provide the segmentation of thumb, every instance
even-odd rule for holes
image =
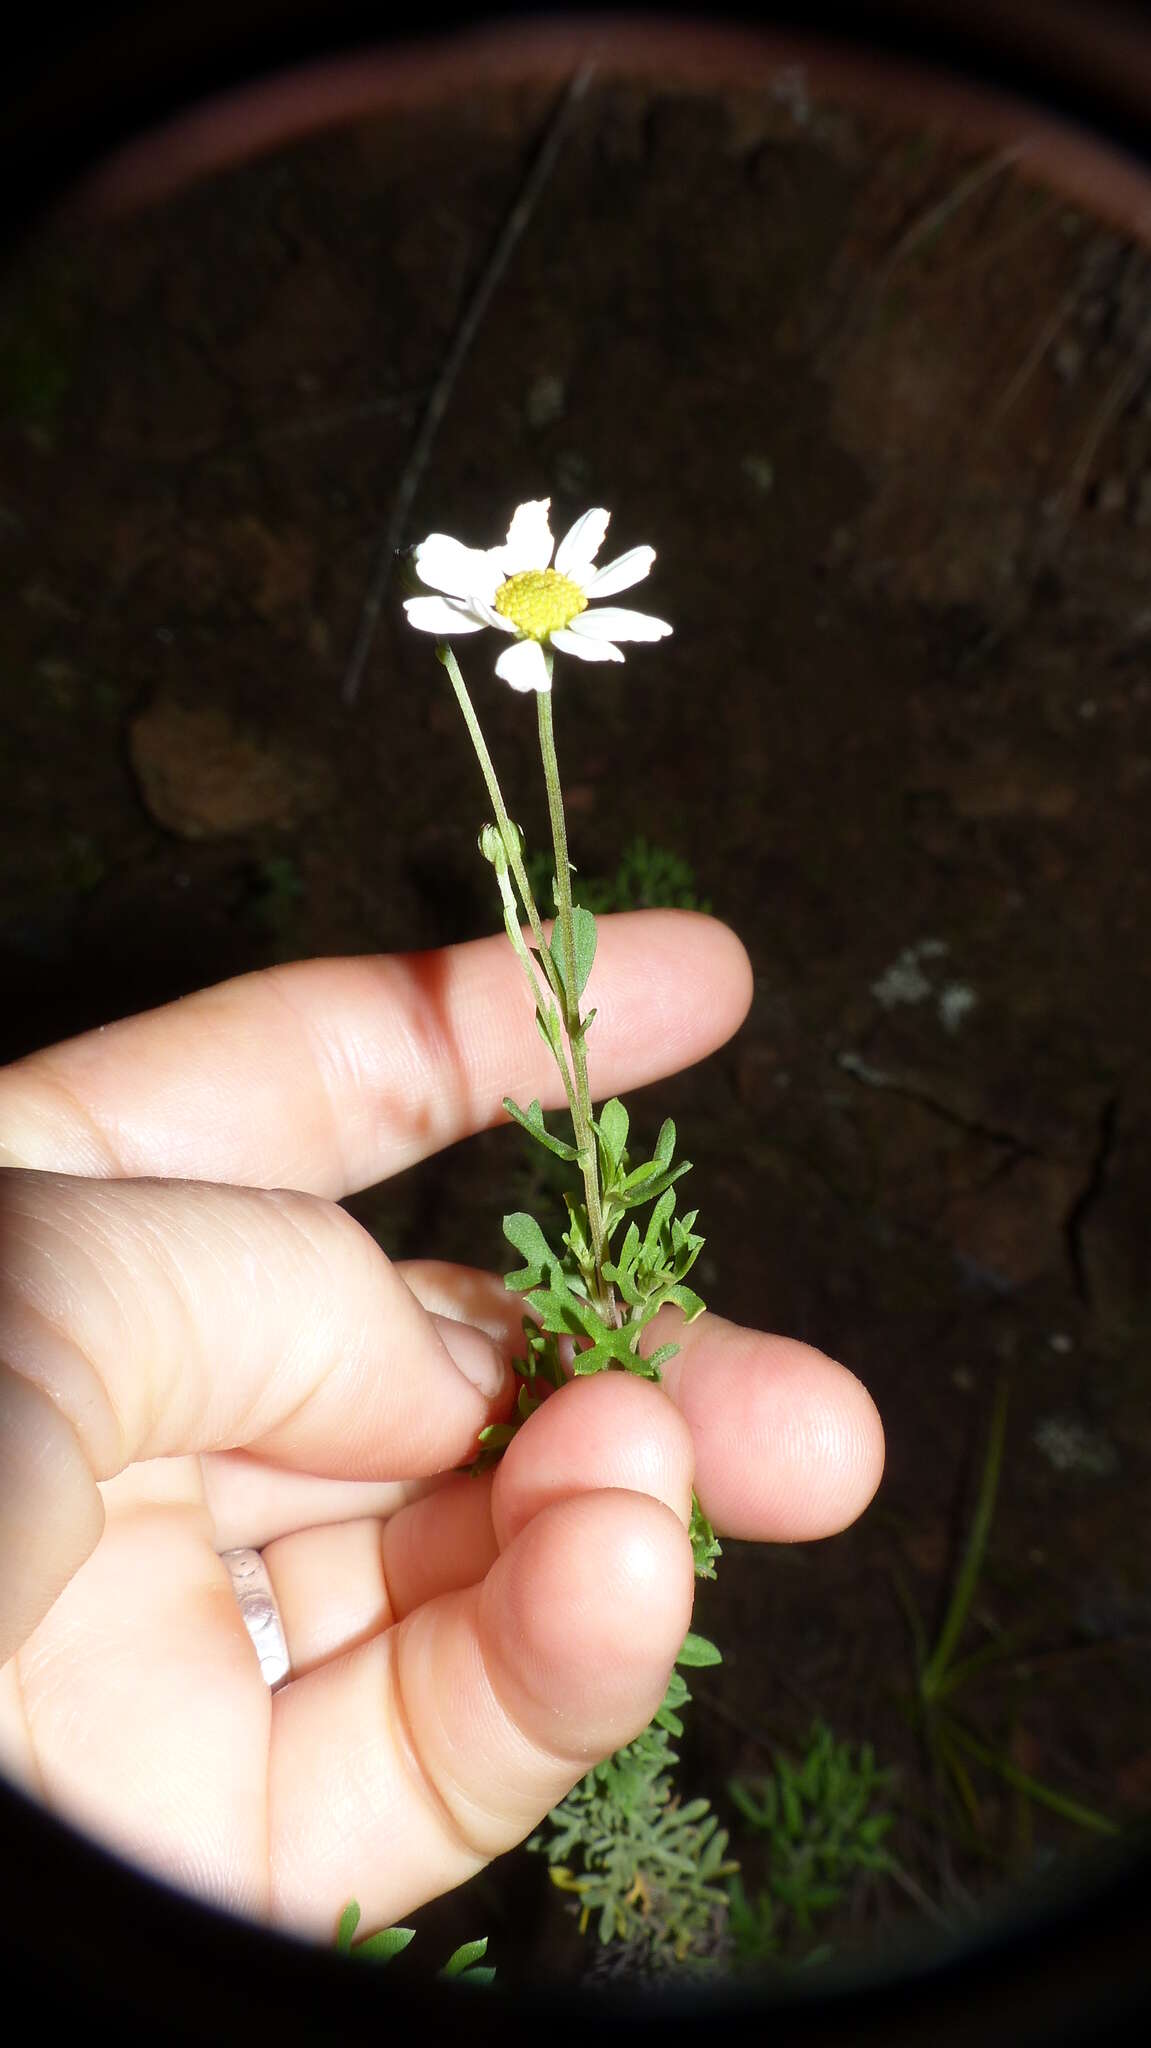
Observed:
[[[639,1734],[657,1709],[690,1620],[693,1588],[691,1545],[675,1512],[650,1496],[614,1489],[571,1497],[544,1506],[506,1547],[481,1584],[432,1598],[390,1630],[287,1687],[274,1701],[270,1787],[275,1918],[293,1927],[328,1934],[349,1897],[359,1899],[367,1926],[384,1924],[467,1880],[492,1858],[516,1845],[596,1762]]]

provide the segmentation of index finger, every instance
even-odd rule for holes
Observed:
[[[373,1184],[467,1135],[504,1120],[503,1096],[555,1108],[564,1102],[560,1078],[535,1026],[532,1003],[510,944],[502,935],[441,950],[394,956],[310,961],[250,974],[23,1059],[0,1073],[0,1163],[80,1175],[218,1180],[254,1187],[285,1186],[338,1198]],[[716,1049],[739,1027],[750,1001],[751,973],[743,946],[725,926],[693,912],[650,911],[603,918],[587,999],[598,1011],[588,1042],[590,1080],[596,1100],[677,1071]]]

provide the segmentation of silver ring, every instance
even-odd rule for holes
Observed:
[[[274,1692],[290,1678],[290,1665],[282,1620],[264,1561],[258,1549],[240,1548],[220,1553],[221,1561],[228,1570],[241,1615],[257,1653],[261,1670],[270,1690]]]

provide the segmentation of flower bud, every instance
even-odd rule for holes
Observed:
[[[426,597],[429,593],[429,588],[420,577],[416,565],[417,548],[413,546],[406,549],[396,550],[393,559],[393,581],[403,597],[422,595]]]
[[[482,829],[478,839],[478,848],[483,858],[493,865],[498,873],[506,872],[508,863],[506,850],[502,835],[494,824],[488,823]]]

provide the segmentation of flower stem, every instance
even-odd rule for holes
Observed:
[[[537,696],[539,732],[554,847],[556,900],[563,971],[562,1017],[571,1052],[575,1079],[575,1099],[572,1111],[576,1145],[583,1179],[594,1261],[598,1305],[615,1320],[614,1294],[601,1272],[609,1250],[600,1194],[597,1150],[591,1125],[592,1107],[587,1069],[585,1030],[581,1021],[576,976],[573,909],[565,816],[554,734],[550,688]],[[549,650],[546,655],[550,685],[552,658]]]
[[[557,1002],[561,1019],[565,1018],[562,984],[548,947],[523,860],[519,831],[509,816],[482,730],[451,646],[440,642],[436,648],[437,657],[449,674],[494,809],[497,828],[522,900],[540,961]],[[574,1125],[577,1120],[577,1096],[573,1080],[554,1040],[547,1038],[560,1069]],[[522,946],[515,946],[527,973],[541,1026],[545,1029],[547,1021],[529,956]],[[507,905],[505,898],[505,924],[511,937]]]
[[[545,972],[562,1009],[562,989],[544,937],[541,922],[522,857],[519,833],[507,811],[487,746],[473,705],[450,645],[441,642],[436,649],[437,656],[449,673],[495,812],[497,825],[507,851],[509,863],[522,899],[533,939],[540,952]]]
[[[574,924],[565,820],[552,723],[550,691],[538,694],[540,739],[554,845],[558,921],[563,972],[559,972],[545,937],[524,862],[519,831],[509,816],[480,724],[451,646],[444,641],[436,646],[437,657],[448,672],[494,809],[497,829],[518,889],[541,966],[553,994],[571,1060],[570,1072],[557,1031],[550,1028],[531,960],[510,914],[506,875],[497,874],[504,903],[505,926],[528,977],[541,1028],[558,1064],[567,1097],[584,1188],[595,1273],[596,1304],[611,1322],[619,1324],[614,1292],[601,1271],[609,1253],[600,1189],[598,1156],[592,1124],[592,1106],[587,1071],[585,1037],[575,988]],[[546,654],[550,679],[552,657]]]
[[[501,858],[493,864],[503,906],[506,934],[525,972],[542,1032],[559,1069],[574,1127],[577,1119],[577,1098],[572,1073],[563,1055],[562,1018],[554,1003],[549,1005],[538,981],[533,957],[523,939],[520,910],[509,878],[505,843],[495,829],[492,834],[499,842]]]

